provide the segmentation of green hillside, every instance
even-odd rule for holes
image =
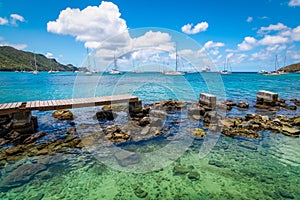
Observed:
[[[293,64],[282,68],[279,70],[281,71],[293,72],[300,71],[300,63],[295,63],[297,64]]]
[[[34,56],[35,55],[31,52],[27,52],[20,50],[18,50],[12,47],[8,46],[0,46],[0,71],[7,71],[24,70],[28,71],[33,70],[35,69]],[[59,63],[54,59],[50,59],[41,54],[35,54],[36,59],[36,63],[38,71],[48,71],[52,69],[53,70],[66,71],[71,71],[78,70],[77,68],[72,65],[64,65]]]

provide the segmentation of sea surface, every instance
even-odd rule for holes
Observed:
[[[25,178],[18,186],[6,191],[0,191],[0,199],[156,199],[300,199],[300,138],[291,138],[279,133],[275,134],[268,131],[260,131],[261,138],[257,139],[236,138],[232,139],[223,137],[218,134],[209,136],[204,140],[186,138],[182,135],[187,134],[189,130],[198,127],[203,128],[201,124],[190,120],[182,113],[175,113],[170,114],[169,119],[165,122],[171,132],[169,135],[136,143],[128,143],[116,147],[127,151],[138,153],[143,157],[139,163],[120,167],[108,160],[100,160],[105,156],[98,156],[106,153],[109,155],[110,148],[91,149],[87,147],[88,151],[77,151],[46,156],[27,157],[17,161],[11,162],[0,168],[0,183],[18,167],[25,164],[48,163],[44,160],[52,159],[51,164],[45,164],[46,170]],[[189,74],[182,76],[167,76],[157,73],[127,73],[120,75],[96,74],[92,76],[70,72],[63,72],[52,74],[41,72],[37,75],[26,73],[0,72],[0,103],[40,100],[66,99],[123,94],[129,93],[137,96],[144,104],[169,99],[184,100],[190,102],[196,102],[199,98],[199,94],[203,92],[217,95],[218,100],[230,99],[237,102],[246,100],[250,105],[250,110],[240,110],[235,108],[226,115],[233,116],[243,116],[248,113],[256,113],[254,106],[258,90],[266,90],[278,93],[280,98],[286,99],[288,104],[293,104],[289,100],[295,98],[300,99],[300,74],[291,74],[276,76],[265,76],[254,73],[235,73],[228,75],[220,75],[215,73]],[[39,116],[39,130],[48,133],[43,140],[54,138],[71,126],[68,122],[54,119],[50,110],[46,112],[34,111],[33,115]],[[97,126],[97,122],[91,117],[99,107],[98,108],[73,109],[77,128],[87,124]],[[121,124],[126,122],[126,112],[119,112],[117,118],[113,123]],[[298,116],[300,112],[299,106],[296,111],[282,110],[276,114],[282,114],[290,116]],[[167,148],[170,144],[176,148]],[[167,157],[174,154],[176,157]]]

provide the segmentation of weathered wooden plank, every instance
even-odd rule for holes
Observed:
[[[0,104],[0,109],[3,109],[6,105],[7,104]]]
[[[5,107],[3,108],[6,109],[10,109],[10,107],[14,104],[12,103],[7,103]]]
[[[10,113],[18,111],[19,109],[38,110],[45,110],[66,109],[75,108],[96,106],[130,102],[138,101],[138,98],[130,94],[121,94],[123,95],[107,96],[98,97],[82,98],[75,99],[57,100],[35,101],[24,102],[24,103],[20,102],[16,102],[10,103],[0,104],[0,108],[1,114],[5,112],[10,112]]]

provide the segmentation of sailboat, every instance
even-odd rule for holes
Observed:
[[[52,64],[51,66],[51,70],[47,72],[50,74],[53,73],[56,73],[56,71],[53,71]]]
[[[34,53],[34,59],[35,69],[32,73],[36,75],[38,75],[37,65],[36,60],[36,55]]]
[[[87,47],[87,63],[88,61],[86,69],[88,71],[85,71],[85,75],[91,76],[92,74],[92,73],[89,68],[90,68],[89,52],[89,50]]]
[[[277,54],[275,57],[275,62],[274,66],[275,70],[267,73],[263,75],[280,75],[281,74],[278,70],[277,72],[278,60]]]
[[[231,66],[228,60],[228,58],[226,58],[224,65],[224,69],[218,73],[225,75],[230,74],[232,74],[231,70]],[[230,67],[230,72],[229,70]]]
[[[109,74],[114,75],[121,74],[121,73],[117,68],[117,60],[115,54],[114,57],[114,65],[113,69],[109,71]]]
[[[175,71],[168,71],[164,72],[165,75],[169,75],[174,76],[184,75],[186,73],[178,71],[178,57],[177,48],[177,44],[176,46],[176,55],[175,59],[176,57],[175,66]]]

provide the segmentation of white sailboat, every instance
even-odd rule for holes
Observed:
[[[175,63],[175,71],[165,71],[164,73],[165,75],[178,76],[183,75],[186,73],[179,71],[178,70],[178,57],[177,48],[177,44],[176,47],[176,51],[175,60],[176,58]]]
[[[269,75],[273,76],[276,75],[280,75],[281,74],[278,70],[277,72],[278,61],[277,54],[275,57],[275,65],[274,63],[275,70],[267,73],[262,75]]]
[[[109,71],[109,74],[113,75],[117,75],[122,73],[117,69],[117,60],[115,54],[114,56],[114,65],[113,69]]]
[[[226,58],[224,65],[224,69],[218,73],[225,75],[232,74],[231,66],[228,60],[228,58]],[[229,69],[230,67],[230,71]]]
[[[38,75],[39,71],[38,73],[36,60],[36,56],[34,53],[34,61],[35,69],[32,73],[36,75]]]
[[[49,74],[53,73],[55,73],[57,72],[53,70],[52,66],[51,64],[51,68],[48,72]]]
[[[89,54],[89,50],[87,47],[87,57],[88,55],[87,60],[88,64],[87,62],[87,68],[86,66],[87,72],[86,70],[84,74],[90,76],[93,74],[90,70],[90,63]]]

